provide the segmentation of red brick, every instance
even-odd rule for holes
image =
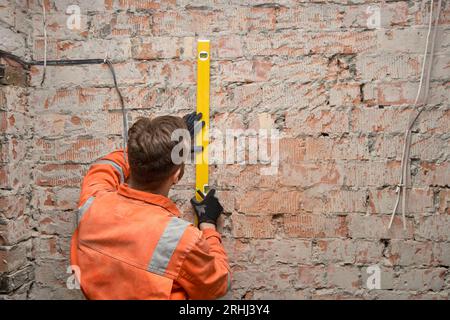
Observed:
[[[144,38],[133,38],[132,43],[132,55],[134,59],[139,59],[148,60],[166,58],[176,58],[180,57],[181,49],[180,42],[180,38],[170,37],[148,37]]]
[[[346,186],[359,187],[375,186],[379,187],[389,185],[395,185],[398,183],[400,175],[400,161],[391,161],[383,162],[373,161],[369,162],[363,161],[350,161],[339,165],[339,172],[343,175]]]
[[[433,162],[421,161],[418,166],[418,170],[417,174],[413,176],[412,180],[413,186],[448,186],[450,179],[450,163],[448,162],[437,163]]]
[[[403,224],[401,216],[398,213],[394,219],[391,229],[388,229],[390,219],[389,215],[382,216],[370,215],[365,215],[354,214],[347,217],[348,221],[349,237],[356,239],[413,239],[414,229],[413,221],[408,217],[406,221],[406,230],[403,229]]]
[[[442,290],[445,284],[445,277],[448,271],[446,268],[436,268],[432,269],[418,269],[404,270],[399,276],[393,289],[401,290],[420,291],[429,291],[427,290],[437,291]]]
[[[345,237],[347,234],[347,228],[345,220],[345,217],[339,216],[329,216],[314,214],[301,214],[293,216],[283,216],[283,228],[287,236],[299,238],[326,238]]]
[[[322,79],[326,76],[328,65],[328,59],[316,55],[311,57],[303,57],[300,59],[296,58],[282,59],[273,59],[273,65],[270,71],[269,78],[271,80],[284,81],[289,83],[292,82],[309,82],[315,80]]]
[[[293,164],[300,163],[305,159],[306,151],[305,140],[298,138],[281,138],[279,144],[279,149],[280,163],[289,163]]]
[[[303,200],[302,194],[300,192],[279,190],[278,192],[270,191],[249,191],[239,196],[238,203],[238,211],[247,214],[268,214],[291,213],[299,213]]]
[[[232,233],[234,237],[239,238],[272,238],[275,236],[276,228],[270,216],[247,216],[238,214],[234,214],[231,216],[232,226]]]
[[[390,244],[389,260],[392,265],[410,266],[411,265],[416,266],[427,265],[431,265],[432,259],[432,243],[428,243],[413,241],[396,240],[392,240]]]
[[[16,219],[24,214],[26,206],[27,206],[28,202],[25,196],[20,194],[13,194],[11,195],[0,196],[0,214],[9,219]]]
[[[9,220],[5,223],[0,224],[0,246],[9,246],[14,245],[31,237],[31,231],[34,226],[34,221],[28,216],[23,215],[13,220]]]
[[[383,257],[383,251],[384,247],[382,243],[368,240],[344,239],[332,239],[328,240],[321,240],[317,241],[317,245],[315,248],[314,255],[318,263],[332,263],[363,264],[371,264],[378,263]]]
[[[312,111],[306,109],[298,111],[289,111],[286,115],[286,126],[291,134],[310,134],[314,135],[322,133],[344,133],[349,131],[349,120],[347,112],[344,110],[334,110],[323,108],[317,108]]]
[[[428,189],[409,189],[407,195],[407,209],[408,213],[419,213],[423,214],[429,212],[434,212],[433,195],[432,190]],[[369,195],[369,202],[368,204],[370,213],[391,213],[394,207],[395,202],[397,198],[396,190],[389,189],[385,189],[381,190],[370,190]]]
[[[35,188],[33,192],[33,199],[32,201],[33,205],[43,211],[48,210],[75,210],[78,205],[78,200],[80,192],[81,191],[77,188]]]
[[[77,164],[46,164],[44,165],[38,165],[36,168],[36,181],[37,185],[42,186],[75,186],[79,187],[86,171],[87,167]]]
[[[327,269],[327,282],[329,287],[341,289],[347,292],[353,292],[360,289],[362,286],[362,282],[360,278],[360,269],[354,266],[340,266],[330,265]]]
[[[361,84],[357,83],[347,83],[343,84],[338,84],[333,86],[330,90],[330,106],[351,106],[358,105],[361,101],[362,97],[361,96],[360,88]]]
[[[450,190],[447,189],[447,190],[444,189],[439,191],[439,212],[442,214],[449,214],[450,216]]]
[[[343,213],[366,212],[366,192],[363,190],[360,191],[356,190],[331,190],[324,192],[321,190],[321,186],[309,189],[304,192],[302,209],[307,212],[322,213]]]
[[[159,61],[151,61],[148,66],[149,68],[149,82],[155,84],[165,84],[170,83],[171,86],[178,86],[191,84],[192,85],[196,84],[195,79],[194,65],[193,61],[173,61],[167,62],[163,60]]]
[[[65,238],[71,237],[76,228],[77,224],[77,214],[76,210],[59,211],[60,210],[47,211],[46,213],[42,213],[36,218],[37,224],[37,230],[43,235],[58,235]]]
[[[230,12],[231,16],[230,27],[234,30],[241,31],[266,30],[271,30],[275,28],[276,16],[276,8],[251,7],[239,7],[233,8]]]
[[[326,267],[322,265],[310,266],[304,265],[306,266],[298,266],[298,278],[295,284],[295,288],[311,288],[309,287],[320,288],[326,286]]]
[[[361,160],[369,158],[369,147],[368,149],[369,142],[367,137],[341,137],[337,138],[327,137],[309,137],[305,138],[305,154],[304,159],[307,160]]]
[[[401,55],[363,56],[357,58],[356,67],[358,76],[364,80],[384,80],[387,76],[392,79],[415,79],[420,76],[421,66],[421,60],[418,54],[410,55],[403,54]]]
[[[227,35],[225,36],[220,36],[217,41],[217,45],[212,48],[212,59],[234,59],[242,57],[243,53],[243,49],[241,37],[232,35]]]
[[[309,187],[320,186],[324,188],[325,191],[333,186],[339,186],[343,184],[344,178],[341,167],[332,162],[313,163],[309,162],[303,162],[298,164],[281,163],[280,173],[281,175],[280,180],[281,184],[286,186]]]
[[[10,272],[16,270],[21,267],[22,267],[28,263],[28,259],[31,255],[31,241],[27,241],[13,246],[0,248],[0,273],[5,273]]]
[[[418,226],[415,231],[415,239],[421,239],[437,241],[449,241],[450,237],[450,215],[434,215],[432,216],[420,217],[418,222]]]
[[[264,81],[268,80],[269,74],[271,69],[273,65],[272,62],[263,60],[254,60],[250,62],[248,61],[225,61],[220,63],[219,68],[219,73],[220,81],[225,82],[257,82]]]
[[[289,110],[291,111],[286,113],[286,125],[290,130],[291,124],[299,131],[293,130],[293,134],[303,133],[304,125],[300,126],[297,124],[301,123],[304,124],[305,119],[313,111],[307,108],[317,107],[317,111],[314,108],[315,114],[320,113],[326,103],[328,93],[327,92],[324,84],[318,83],[295,83],[284,82],[280,83],[263,86],[263,101],[259,107],[268,109],[269,110],[273,109],[275,105],[281,110]],[[292,120],[294,123],[287,121]]]

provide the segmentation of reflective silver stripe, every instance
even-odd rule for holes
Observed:
[[[179,241],[183,235],[185,230],[190,223],[181,219],[173,217],[169,222],[161,237],[158,242],[154,252],[149,263],[147,270],[161,275],[165,275],[164,274],[167,268],[169,262],[177,246]]]
[[[92,196],[87,199],[87,200],[80,208],[79,206],[78,213],[78,222],[80,222],[80,221],[87,210],[88,210],[95,198],[96,197]]]
[[[114,168],[118,170],[120,177],[120,183],[123,183],[124,181],[124,176],[123,171],[120,165],[119,165],[113,161],[109,160],[100,160],[93,163],[93,165],[100,164],[109,164],[113,166]]]

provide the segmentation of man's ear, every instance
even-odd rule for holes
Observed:
[[[174,185],[176,184],[181,180],[183,173],[182,167],[179,167],[174,173],[172,176],[172,184]]]

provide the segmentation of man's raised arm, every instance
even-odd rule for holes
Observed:
[[[105,192],[117,190],[120,184],[124,183],[130,172],[128,163],[125,160],[123,150],[117,150],[99,159],[92,164],[83,180],[79,202],[79,207],[81,207],[89,201],[89,199],[93,199],[99,192]]]

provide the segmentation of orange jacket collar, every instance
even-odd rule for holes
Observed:
[[[168,198],[162,195],[154,194],[142,191],[137,190],[130,187],[126,183],[120,185],[118,189],[118,193],[126,197],[139,200],[155,205],[162,207],[178,217],[180,216],[180,212],[174,203]]]

